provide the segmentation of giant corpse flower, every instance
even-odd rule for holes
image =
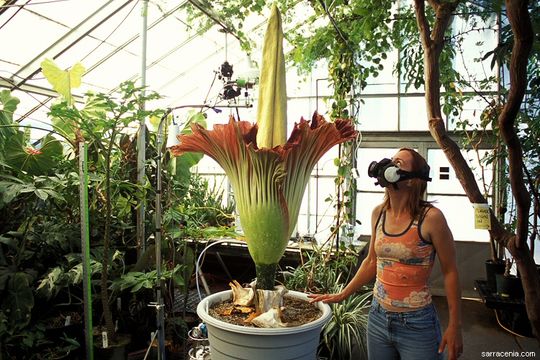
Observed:
[[[329,122],[315,112],[310,122],[303,119],[295,125],[286,143],[286,116],[285,71],[282,46],[281,20],[274,4],[265,37],[260,83],[257,124],[230,119],[228,123],[214,125],[212,130],[207,130],[197,124],[192,124],[192,134],[179,136],[181,144],[171,148],[172,154],[178,156],[186,152],[201,152],[213,158],[224,170],[232,186],[241,223],[250,254],[256,266],[257,289],[273,289],[277,265],[284,252],[290,236],[295,227],[303,195],[313,168],[326,151],[335,145],[355,138],[357,134],[350,120],[340,119]]]

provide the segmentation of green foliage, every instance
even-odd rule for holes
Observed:
[[[285,277],[285,286],[289,289],[303,292],[314,293],[330,293],[338,283],[346,283],[352,278],[357,260],[354,253],[343,253],[339,256],[332,258],[320,249],[316,249],[311,252],[307,252],[307,260],[295,269],[287,269],[293,272]]]
[[[498,212],[500,219],[507,229],[513,232],[515,230],[517,214],[513,203],[508,174],[508,154],[499,129],[498,119],[508,95],[508,90],[501,81],[501,88],[494,95],[481,94],[497,88],[499,80],[494,77],[477,78],[470,76],[466,79],[461,79],[461,83],[455,85],[460,87],[470,86],[483,98],[485,107],[481,114],[479,123],[474,123],[468,118],[463,118],[455,123],[462,136],[462,146],[473,149],[480,160],[480,166],[496,166],[501,173],[501,181],[497,184],[500,192],[498,196],[502,201]],[[517,133],[523,156],[524,166],[523,181],[538,203],[540,164],[538,160],[540,155],[540,101],[540,47],[537,40],[533,45],[527,68],[528,81],[527,88],[523,102],[515,121]],[[510,26],[501,7],[501,1],[484,3],[485,8],[477,8],[473,6],[463,7],[462,12],[464,17],[470,21],[470,28],[474,29],[477,21],[484,20],[497,13],[502,16],[502,25],[499,42],[496,47],[483,54],[479,54],[475,61],[484,64],[486,68],[494,69],[497,65],[504,69],[510,67],[510,60],[513,42],[513,34]],[[529,11],[535,34],[540,30],[540,4],[533,2],[529,4]],[[488,152],[484,157],[479,156],[478,146],[484,141],[493,142],[493,151]],[[483,185],[484,195],[491,194],[491,184],[486,184],[486,179],[482,176],[479,180]],[[538,208],[532,207],[531,220],[537,216]],[[531,234],[539,232],[532,223],[529,229]],[[456,38],[455,42],[458,46],[462,38]],[[463,94],[462,99],[466,100],[467,96]]]
[[[13,123],[13,115],[20,101],[18,98],[11,96],[11,92],[8,90],[2,90],[0,93],[0,161],[3,161],[4,149],[5,143],[13,136],[16,134],[16,128],[12,127]]]
[[[12,119],[18,100],[5,91],[0,92],[0,139],[7,139],[0,142],[0,218],[4,219],[0,224],[0,339],[2,355],[27,358],[43,349],[43,353],[60,353],[75,345],[68,342],[49,344],[40,321],[56,304],[82,304],[82,265],[80,255],[80,234],[78,150],[74,145],[84,139],[89,146],[89,196],[92,288],[95,295],[106,261],[109,286],[133,265],[126,262],[125,254],[135,248],[135,212],[144,193],[148,199],[147,230],[153,231],[154,176],[156,171],[155,162],[155,134],[147,134],[149,145],[147,151],[147,175],[150,180],[145,186],[136,186],[136,138],[130,129],[144,117],[161,117],[162,110],[142,110],[139,103],[158,98],[157,94],[148,92],[142,97],[142,90],[127,82],[121,85],[119,95],[88,93],[83,107],[73,106],[62,100],[52,105],[49,115],[55,132],[61,134],[68,143],[62,143],[50,135],[41,139],[35,149],[27,147],[28,137]],[[193,270],[194,254],[183,246],[183,238],[192,235],[200,237],[231,233],[226,226],[230,223],[231,208],[222,206],[222,196],[198,176],[188,178],[189,170],[201,157],[195,156],[173,161],[166,155],[163,160],[164,180],[168,189],[164,198],[164,210],[175,205],[175,215],[166,219],[163,251],[166,286],[185,288],[184,279],[189,279]],[[204,124],[205,120],[202,114],[192,112],[183,131],[189,131],[189,125],[195,122]],[[112,250],[107,255],[102,245],[108,230]],[[149,284],[140,276],[143,289]],[[146,275],[150,281],[152,272]],[[18,279],[24,275],[28,280]]]
[[[217,185],[211,188],[207,180],[193,173],[190,183],[179,182],[173,177],[167,185],[171,191],[169,192],[170,196],[167,200],[167,205],[163,217],[164,227],[173,239],[191,238],[205,238],[219,236],[227,236],[236,235],[231,228],[231,224],[234,219],[232,213],[234,209],[234,203],[227,206],[223,205],[223,190],[219,190]]]
[[[2,302],[2,309],[8,316],[8,325],[12,328],[23,328],[30,322],[32,309],[34,305],[34,297],[30,285],[30,280],[28,274],[21,272],[10,273],[7,285],[3,290],[7,293]]]
[[[74,104],[71,90],[80,86],[82,82],[82,76],[86,70],[81,63],[77,63],[69,70],[62,70],[50,59],[44,59],[41,64],[41,68],[44,75],[55,91],[59,93],[66,101],[70,105]]]
[[[114,291],[123,291],[128,289],[133,293],[137,292],[143,288],[152,289],[156,287],[158,283],[157,272],[155,270],[148,272],[128,272],[112,282],[111,289]],[[172,269],[163,271],[160,280],[163,281],[172,280],[176,286],[181,287],[185,285],[185,281],[183,275],[186,266],[178,264]]]
[[[28,178],[28,177],[20,179],[9,175],[0,175],[0,204],[0,209],[11,202],[20,197],[19,201],[31,201],[46,200],[50,197],[60,201],[64,200],[62,196],[58,190],[62,188],[61,180],[55,176],[39,176]]]
[[[79,343],[76,339],[68,337],[66,334],[64,334],[54,341],[46,340],[42,342],[40,348],[40,352],[32,358],[39,359],[61,359],[68,358],[72,355],[75,350],[79,349],[81,345]]]
[[[343,359],[367,358],[367,340],[366,336],[367,332],[368,312],[371,305],[372,292],[368,291],[361,294],[357,294],[353,295],[341,302],[336,304],[331,304],[332,312],[332,317],[328,323],[323,327],[322,334],[323,343],[329,350],[331,355],[330,358]],[[333,294],[339,292],[345,287],[341,284],[337,284],[332,290]]]
[[[43,299],[50,300],[56,297],[63,290],[65,290],[72,286],[79,285],[82,283],[83,277],[83,270],[82,263],[80,259],[80,254],[69,254],[66,256],[67,264],[52,268],[45,274],[44,274],[36,288],[36,294]],[[102,270],[102,264],[94,259],[90,259],[90,276],[93,277],[100,274]]]
[[[31,175],[51,175],[58,159],[63,156],[63,147],[61,143],[51,135],[47,135],[40,140],[36,149],[25,145],[22,131],[17,134],[6,141],[5,149],[6,153],[5,157],[5,161],[7,165],[15,169],[26,172]]]
[[[352,359],[357,357],[359,352],[365,359],[367,355],[367,347],[366,337],[368,312],[370,305],[371,291],[365,291],[360,294],[356,294],[337,304],[331,304],[332,310],[332,319],[323,327],[321,343],[330,351],[330,358],[343,359]],[[307,254],[307,260],[285,277],[285,286],[289,289],[313,293],[339,293],[355,273],[355,267],[357,259],[354,253],[341,252],[339,256],[331,257],[320,250],[316,250]]]

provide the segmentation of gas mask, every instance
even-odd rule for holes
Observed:
[[[427,181],[431,181],[429,175],[430,167],[426,165],[421,171],[415,171],[411,172],[402,170],[388,158],[385,158],[378,162],[374,161],[368,167],[368,176],[378,179],[375,185],[379,185],[382,187],[387,187],[391,185],[397,189],[397,184],[398,182],[410,179],[417,178]]]

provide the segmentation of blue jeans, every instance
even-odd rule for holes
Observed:
[[[443,359],[443,355],[438,353],[438,347],[441,341],[441,333],[439,320],[434,305],[430,304],[420,309],[407,312],[393,312],[385,310],[374,298],[369,312],[367,338],[368,350],[368,360],[388,360],[392,359],[411,360],[420,360]]]

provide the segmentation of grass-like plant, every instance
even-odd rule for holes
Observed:
[[[371,303],[372,291],[366,291],[364,293],[349,297],[342,302],[330,305],[332,309],[332,316],[329,322],[323,327],[322,334],[322,342],[328,349],[330,353],[330,358],[344,359],[363,358],[367,358],[367,341],[366,337],[367,331],[368,313]],[[333,292],[338,293],[343,289],[344,284],[338,284],[334,287]]]

